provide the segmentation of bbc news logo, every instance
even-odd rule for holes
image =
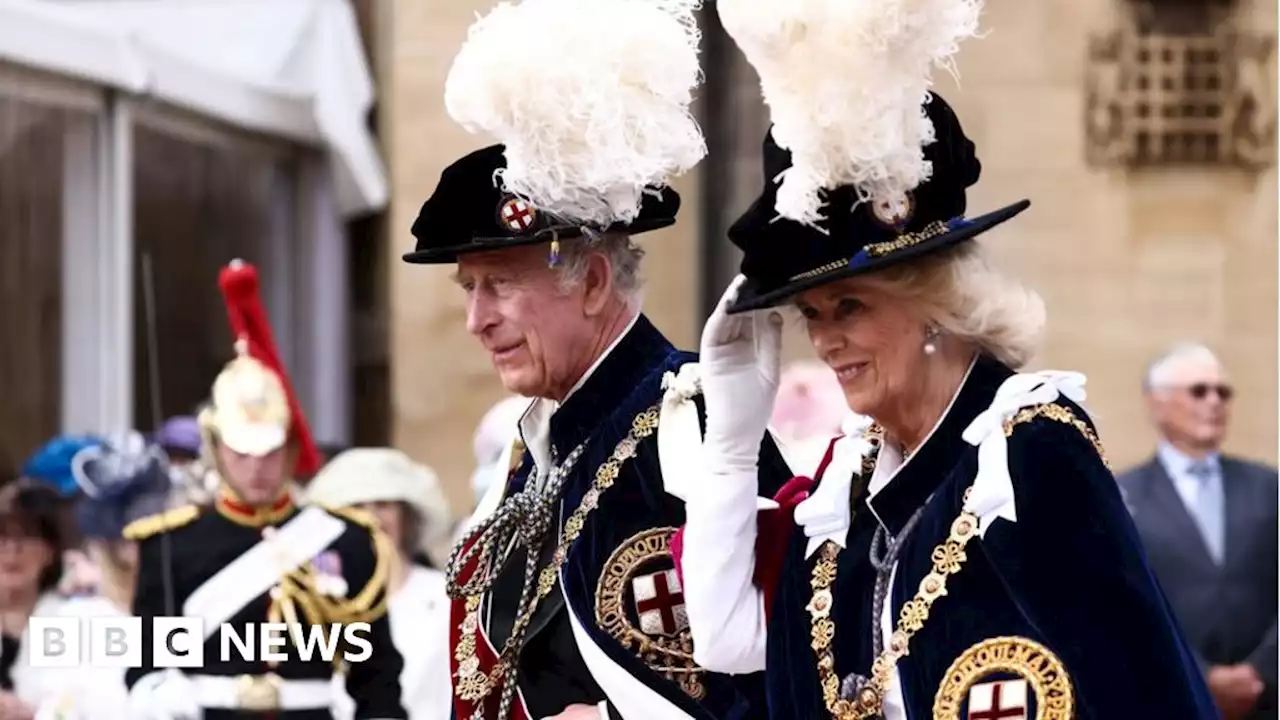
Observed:
[[[143,617],[82,618],[69,617],[31,617],[27,634],[32,640],[30,666],[48,668],[89,666],[128,668],[141,667],[143,652]],[[304,662],[317,658],[332,663],[339,657],[349,663],[366,662],[373,653],[370,623],[331,624],[327,626],[278,623],[221,624],[218,628],[218,660],[223,663],[236,659],[252,662],[284,662],[290,658],[289,645]],[[206,637],[203,617],[153,617],[151,621],[152,666],[156,668],[201,668],[206,661]]]

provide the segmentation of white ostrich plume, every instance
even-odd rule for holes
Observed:
[[[702,76],[698,60],[699,32],[694,15],[701,0],[525,0],[517,4],[503,2],[475,23],[446,80],[445,103],[450,116],[471,132],[487,132],[506,146],[507,169],[500,174],[504,189],[567,221],[602,227],[637,218],[646,185],[662,185],[696,165],[707,153],[704,137],[689,107]]]
[[[780,216],[815,227],[822,218],[823,192],[848,184],[857,188],[859,200],[896,200],[929,178],[932,167],[924,160],[923,147],[934,140],[934,130],[923,109],[935,66],[954,71],[952,59],[961,40],[977,33],[982,0],[717,0],[721,21],[760,76],[763,96],[770,109],[775,143],[791,152],[793,166],[782,174],[775,208]]]

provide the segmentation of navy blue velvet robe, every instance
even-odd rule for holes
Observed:
[[[624,463],[615,484],[600,496],[598,507],[587,519],[564,567],[564,593],[579,611],[579,618],[597,643],[612,660],[694,718],[737,720],[766,717],[763,674],[738,676],[702,673],[706,696],[696,701],[595,624],[596,590],[607,559],[619,546],[642,531],[657,528],[679,529],[686,522],[682,501],[664,492],[656,432],[640,443],[635,457]],[[566,484],[560,516],[561,527],[579,505],[597,472],[631,430],[634,417],[662,400],[664,375],[698,359],[695,354],[676,350],[643,315],[582,386],[550,418],[550,437],[553,456],[562,460],[584,440],[586,448]],[[520,688],[533,718],[557,714],[568,704],[593,704],[605,698],[579,656],[562,595],[553,591],[536,613],[520,659]],[[498,626],[496,646],[505,638],[519,593],[524,554],[519,552],[509,563],[493,592],[490,633]],[[778,486],[790,476],[775,446],[767,441],[762,449],[762,477],[775,478]],[[528,451],[509,484],[507,495],[522,489],[534,465]],[[645,567],[644,573],[674,567],[669,557]],[[559,533],[542,548],[543,566],[549,560]],[[770,497],[778,489],[766,481],[759,492]]]
[[[897,663],[909,718],[931,719],[935,696],[952,662],[981,641],[1004,636],[1026,637],[1048,648],[1063,662],[1074,693],[1076,718],[1080,720],[1198,720],[1218,717],[1208,692],[1153,575],[1113,477],[1092,442],[1076,427],[1045,416],[1017,425],[1008,439],[1008,458],[1017,511],[1017,523],[995,519],[983,538],[974,538],[966,548],[968,558],[909,645],[909,653]],[[834,582],[835,666],[839,677],[870,674],[873,632],[880,632],[879,618],[871,617],[875,574],[867,555],[878,521],[896,536],[915,510],[927,502],[918,525],[903,548],[891,591],[894,628],[903,604],[914,596],[922,578],[932,570],[931,551],[946,539],[977,469],[977,450],[960,437],[970,422],[990,405],[998,386],[1013,373],[995,360],[980,357],[949,412],[931,438],[868,505],[862,484],[855,479],[854,517]],[[810,634],[810,577],[819,553],[806,560],[803,528],[795,529],[769,627],[767,679],[771,719],[829,717],[823,701]],[[1085,412],[1062,397],[1057,403],[1087,422]],[[981,681],[1010,678],[1000,674]]]

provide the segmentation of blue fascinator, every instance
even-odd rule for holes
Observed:
[[[54,489],[63,497],[73,497],[81,488],[74,476],[71,468],[74,457],[84,449],[103,445],[104,439],[90,435],[60,435],[49,441],[32,455],[24,465],[21,471],[22,476],[35,480]]]
[[[74,478],[84,495],[77,506],[75,514],[79,529],[86,538],[115,540],[121,538],[124,527],[135,520],[166,510],[172,486],[167,456],[159,445],[147,442],[139,433],[130,433],[122,437],[97,446],[86,447],[72,459],[71,467]]]

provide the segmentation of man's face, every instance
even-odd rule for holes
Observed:
[[[497,251],[464,255],[459,258],[456,280],[467,294],[467,328],[487,350],[504,386],[508,391],[528,397],[562,398],[586,369],[581,358],[591,342],[593,326],[588,316],[584,293],[581,289],[564,290],[559,286],[557,271],[547,266],[548,248],[542,244]]]
[[[1171,369],[1167,383],[1151,390],[1150,399],[1153,415],[1162,434],[1172,442],[1205,451],[1217,450],[1224,441],[1230,417],[1231,386],[1225,372],[1219,364],[1206,358],[1192,358],[1178,361]]]
[[[219,462],[223,471],[223,481],[230,485],[244,503],[256,507],[266,507],[278,499],[286,481],[286,462],[287,452],[285,448],[280,448],[262,456],[258,456],[238,453],[219,441],[216,446]]]

